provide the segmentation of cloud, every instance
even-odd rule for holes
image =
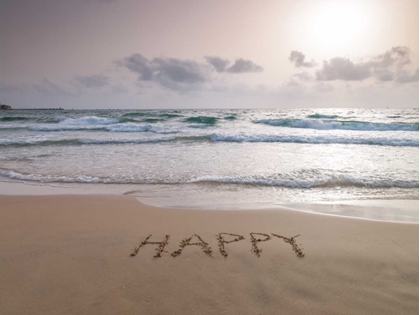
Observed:
[[[174,58],[168,58],[164,57],[149,59],[137,53],[123,59],[116,61],[117,65],[122,66],[139,75],[139,81],[152,81],[167,89],[181,91],[189,91],[201,89],[205,83],[208,83],[214,80],[213,72],[243,73],[248,72],[258,72],[263,71],[263,68],[249,60],[242,59],[237,59],[231,67],[227,67],[230,63],[229,60],[218,57],[205,57],[207,63],[202,63],[191,60],[186,60]]]
[[[296,67],[306,67],[310,68],[315,66],[317,65],[315,61],[313,60],[312,60],[309,62],[305,62],[305,56],[302,52],[296,51],[291,51],[291,53],[288,60],[294,63]]]
[[[87,88],[100,88],[109,85],[109,79],[107,76],[101,75],[93,75],[89,76],[80,76],[75,79],[79,82],[80,86],[81,85]]]
[[[410,57],[410,51],[408,47],[402,46],[397,46],[392,48],[388,51],[382,54],[376,56],[372,58],[371,64],[377,67],[381,68],[385,68],[393,65],[397,65],[402,66],[407,64],[411,62]]]
[[[225,70],[228,72],[233,73],[237,73],[256,72],[261,72],[264,70],[261,66],[254,63],[250,60],[246,60],[242,58],[236,60],[234,64],[230,67]]]
[[[224,72],[229,64],[230,64],[230,61],[227,59],[223,59],[219,57],[215,57],[207,56],[205,58],[208,63],[214,67],[217,72]]]
[[[359,62],[354,62],[347,58],[337,57],[333,58],[328,61],[324,61],[321,69],[316,72],[316,79],[319,81],[331,81],[335,80],[352,81],[362,81],[369,78],[373,78],[382,82],[394,81],[396,79],[397,82],[405,83],[412,82],[416,80],[415,74],[411,77],[407,75],[403,67],[411,62],[410,57],[410,50],[406,47],[398,46],[392,48],[384,53],[372,57],[367,60]],[[399,77],[396,75],[400,73]]]
[[[297,73],[292,75],[292,77],[295,77],[301,81],[308,82],[313,80],[314,79],[312,75],[310,73],[306,72],[300,72],[302,73]]]
[[[264,69],[260,65],[256,64],[250,60],[247,60],[242,58],[236,59],[233,65],[229,67],[230,62],[228,59],[224,59],[219,57],[212,57],[206,56],[205,58],[207,62],[214,67],[217,72],[241,73],[262,72]]]
[[[371,65],[364,63],[357,64],[346,58],[336,57],[328,61],[324,61],[322,70],[316,71],[316,79],[320,81],[342,80],[349,81],[358,81],[363,80],[371,76]]]
[[[410,74],[404,71],[405,72],[400,73],[396,81],[400,83],[404,83],[417,82],[419,81],[419,68],[417,68],[417,70],[412,74]]]
[[[116,62],[117,65],[122,66],[139,75],[138,80],[141,81],[149,81],[154,82],[167,89],[181,91],[186,91],[199,89],[199,86],[211,80],[210,73],[210,68],[207,64],[202,64],[192,60],[184,60],[173,58],[154,58],[150,60],[140,54],[137,53]]]
[[[142,81],[149,81],[153,79],[153,69],[151,64],[149,60],[140,54],[137,53],[116,62],[117,64],[118,65],[123,66],[135,73],[139,74],[139,80]]]
[[[183,60],[172,58],[154,58],[151,63],[155,71],[155,76],[158,80],[171,81],[181,83],[187,83],[187,84],[204,82],[208,80],[207,69],[203,65],[191,60]]]
[[[293,78],[289,80],[285,82],[284,82],[282,86],[285,87],[299,87],[303,85],[297,80]]]
[[[374,75],[377,80],[385,82],[389,81],[393,81],[395,76],[393,72],[388,69],[384,68],[374,69]]]

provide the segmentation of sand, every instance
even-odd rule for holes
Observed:
[[[131,196],[69,195],[48,196],[0,196],[0,314],[233,314],[237,315],[298,314],[419,314],[418,270],[419,262],[418,224],[391,223],[345,218],[294,211],[284,208],[275,210],[213,211],[163,209],[144,205]],[[166,244],[146,244],[161,242],[167,238]]]

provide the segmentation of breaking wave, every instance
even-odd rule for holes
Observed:
[[[315,113],[317,114],[308,115],[307,118],[319,119],[323,118],[332,119],[340,117],[337,115],[331,115],[321,114]]]
[[[369,138],[344,137],[334,136],[308,136],[286,135],[271,135],[267,134],[263,135],[255,135],[244,133],[239,133],[237,134],[213,134],[209,137],[212,141],[231,142],[272,142],[295,143],[322,144],[357,144],[370,145],[393,146],[409,146],[414,147],[419,145],[418,139],[394,138],[383,137]]]
[[[113,132],[151,132],[161,134],[179,133],[179,128],[166,126],[148,125],[144,125],[132,123],[124,123],[122,124],[116,124],[104,127],[105,130]]]
[[[404,147],[417,147],[419,144],[418,139],[392,138],[381,137],[371,138],[358,138],[331,136],[305,136],[271,135],[270,134],[256,135],[244,133],[231,134],[227,134],[213,133],[215,134],[194,135],[180,134],[176,137],[159,137],[153,138],[151,137],[130,139],[118,138],[92,139],[85,138],[61,139],[50,139],[41,137],[17,139],[0,139],[0,146],[12,146],[57,145],[106,144],[135,144],[159,142],[177,141],[200,142],[210,141],[214,142],[253,143],[296,143],[319,144],[347,144],[388,146]],[[173,134],[178,132],[174,130],[147,125],[146,126],[120,127],[116,125],[111,125],[107,128],[112,131],[129,132],[152,132],[156,134]],[[189,128],[196,128],[201,125],[196,126],[190,125]]]
[[[121,116],[124,117],[159,117],[169,119],[180,117],[182,117],[182,115],[171,113],[162,113],[151,111],[143,111],[141,112],[130,112],[123,115]]]
[[[114,124],[119,122],[119,120],[115,118],[108,118],[93,116],[86,116],[88,117],[74,118],[60,118],[58,123],[62,125],[75,125],[79,126],[88,125],[101,125]]]
[[[294,128],[303,128],[325,130],[335,129],[346,130],[378,131],[393,131],[397,130],[406,131],[419,131],[419,127],[418,123],[380,123],[357,121],[348,121],[326,120],[304,119],[263,119],[261,120],[253,120],[254,123],[274,126]]]
[[[223,176],[205,176],[191,180],[190,183],[207,183],[230,184],[256,185],[265,186],[275,186],[291,188],[309,188],[324,187],[347,186],[378,188],[388,188],[392,187],[407,188],[415,188],[419,187],[418,181],[409,181],[389,179],[380,179],[376,180],[370,179],[356,178],[350,175],[340,174],[336,174],[332,172],[322,173],[324,172],[315,172],[309,176],[307,176],[306,172],[298,172],[291,174],[259,175],[239,176],[235,177]]]
[[[170,137],[164,138],[151,138],[129,139],[108,138],[106,139],[59,139],[55,140],[41,139],[10,140],[6,139],[0,139],[0,146],[57,146],[92,145],[122,144],[137,144],[154,143],[175,141],[178,138]]]
[[[161,134],[166,134],[175,133],[179,132],[179,128],[167,126],[162,126],[146,124],[126,123],[118,123],[116,124],[106,124],[108,125],[100,124],[85,124],[68,124],[39,125],[31,126],[27,127],[28,130],[37,131],[46,131],[44,132],[53,131],[89,131],[102,130],[112,132],[149,132]]]
[[[0,176],[11,179],[40,182],[75,183],[95,183],[118,184],[227,184],[280,187],[293,188],[311,188],[334,187],[341,187],[348,186],[374,188],[390,188],[394,187],[403,188],[419,188],[419,181],[414,181],[402,180],[387,178],[378,179],[364,178],[358,178],[347,174],[337,173],[330,171],[323,172],[319,171],[305,170],[288,174],[255,175],[241,176],[203,176],[186,180],[166,179],[137,179],[97,177],[88,175],[62,176],[31,174],[25,174],[12,170],[0,169]]]

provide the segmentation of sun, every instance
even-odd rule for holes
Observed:
[[[333,2],[325,3],[311,13],[311,15],[308,27],[309,35],[314,45],[318,46],[322,46],[323,50],[335,51],[344,49],[356,45],[363,35],[366,26],[366,21],[365,12],[360,4],[356,1],[350,2],[337,1]]]

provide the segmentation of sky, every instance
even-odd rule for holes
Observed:
[[[0,103],[10,105],[14,108],[39,108],[60,107],[71,109],[116,108],[134,109],[187,108],[291,108],[324,107],[413,108],[419,105],[419,0],[261,0],[257,1],[245,0],[212,1],[186,0],[0,0]]]

